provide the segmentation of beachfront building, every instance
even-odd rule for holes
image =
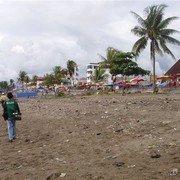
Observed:
[[[87,83],[92,83],[93,82],[92,77],[96,69],[99,67],[99,63],[89,63],[87,66],[86,75]]]
[[[75,66],[74,68],[74,72],[72,76],[73,81],[73,85],[77,85],[78,83],[78,70]]]
[[[87,66],[86,75],[86,79],[87,83],[93,83],[93,79],[92,78],[94,74],[96,69],[98,68],[100,63],[89,63]],[[108,69],[106,69],[104,74],[105,76],[105,80],[106,78],[105,83],[108,84],[112,84],[112,75],[110,74],[110,70]]]
[[[179,60],[164,74],[172,77],[174,77],[175,80],[179,82],[180,82],[180,58]]]

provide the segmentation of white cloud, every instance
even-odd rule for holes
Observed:
[[[22,54],[25,53],[23,46],[19,45],[16,45],[12,47],[11,51],[18,54]]]

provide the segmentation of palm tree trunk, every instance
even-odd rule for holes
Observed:
[[[152,50],[151,48],[152,52],[152,56],[151,56],[153,64],[153,93],[157,93],[156,80],[156,72],[155,61],[156,63],[155,58],[155,46],[153,40],[152,42]]]
[[[156,76],[155,69],[155,55],[153,58],[153,93],[155,93],[156,89],[156,81],[155,74]]]

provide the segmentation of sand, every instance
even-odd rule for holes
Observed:
[[[78,180],[99,180],[103,179],[108,180],[147,180],[156,179],[163,180],[180,179],[180,94],[159,94],[155,95],[149,94],[130,94],[123,96],[119,94],[112,94],[110,95],[102,95],[80,96],[65,98],[49,98],[19,99],[19,104],[23,115],[22,120],[17,122],[17,138],[14,143],[9,143],[7,133],[6,123],[1,117],[0,126],[0,179],[15,180],[13,179],[45,180],[59,179]]]

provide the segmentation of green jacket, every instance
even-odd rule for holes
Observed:
[[[13,117],[13,113],[17,112],[20,113],[20,110],[17,102],[13,99],[8,99],[10,100],[5,101],[3,105],[4,113],[6,115],[6,119],[11,118]]]

